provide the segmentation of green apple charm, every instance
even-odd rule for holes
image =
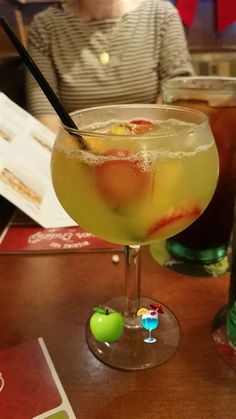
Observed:
[[[118,312],[100,306],[93,309],[94,312],[90,319],[90,329],[93,335],[98,342],[105,342],[112,343],[117,341],[121,336],[123,332],[124,326],[124,320],[122,315]]]

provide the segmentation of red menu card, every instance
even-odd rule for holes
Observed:
[[[51,359],[42,337],[34,340],[23,343],[17,346],[6,349],[0,352],[0,419],[76,419]]]
[[[23,213],[16,211],[3,232],[0,236],[0,253],[21,253],[34,252],[38,253],[57,252],[91,251],[93,250],[100,251],[108,250],[113,251],[118,251],[123,249],[122,245],[115,244],[101,239],[93,234],[86,231],[79,226],[51,228],[44,228],[33,222],[30,218],[26,217]]]
[[[37,253],[52,252],[67,252],[93,250],[118,250],[123,248],[121,246],[108,242],[97,237],[92,234],[85,231],[80,227],[70,227],[45,229],[36,225],[28,226],[16,225],[14,226],[10,226],[0,244],[0,253],[39,252]]]

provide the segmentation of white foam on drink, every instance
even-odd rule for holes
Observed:
[[[173,119],[169,119],[164,121],[151,121],[155,124],[153,129],[142,135],[143,139],[143,144],[139,135],[140,147],[143,150],[130,150],[129,148],[122,150],[118,141],[122,141],[122,135],[112,135],[112,142],[114,137],[117,137],[117,149],[115,139],[114,142],[114,148],[117,154],[96,154],[96,151],[83,150],[79,149],[66,149],[62,144],[57,146],[65,152],[68,158],[77,159],[88,165],[100,165],[106,162],[124,161],[133,162],[138,166],[141,171],[149,171],[158,161],[170,159],[177,159],[185,157],[192,157],[198,153],[208,150],[213,144],[213,140],[209,143],[200,145],[194,144],[196,141],[193,128],[197,126],[192,123],[187,123]],[[107,133],[114,125],[127,123],[124,121],[117,121],[113,120],[103,125],[86,127],[87,132],[93,129],[94,133]],[[182,150],[173,150],[177,145],[177,138],[182,139],[182,135],[186,137],[186,141],[182,141],[181,146]],[[135,141],[135,135],[130,135],[130,140]],[[105,138],[101,139],[105,144]]]
[[[139,169],[144,172],[150,171],[154,165],[158,162],[165,160],[174,159],[181,159],[185,157],[190,157],[194,156],[198,153],[207,151],[213,145],[213,141],[211,144],[206,145],[202,145],[198,147],[193,151],[184,151],[174,152],[170,151],[148,150],[139,151],[131,154],[127,156],[118,154],[118,156],[110,155],[95,155],[90,152],[82,150],[68,150],[62,149],[66,154],[68,158],[77,159],[85,164],[90,166],[94,166],[101,165],[106,162],[119,161],[123,161],[132,162],[136,164]]]

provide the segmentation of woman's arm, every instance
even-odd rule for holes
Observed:
[[[168,12],[166,15],[165,23],[163,29],[163,33],[161,46],[160,61],[160,76],[161,80],[185,75],[190,76],[194,74],[194,72],[191,61],[191,57],[189,53],[186,39],[183,25],[177,11],[173,5],[169,5]]]

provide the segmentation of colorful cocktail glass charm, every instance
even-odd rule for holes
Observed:
[[[140,308],[137,313],[138,316],[142,316],[142,320],[141,323],[143,328],[148,330],[149,334],[144,340],[145,343],[154,343],[158,340],[157,339],[151,335],[152,330],[156,329],[158,326],[159,322],[159,318],[158,313],[163,314],[164,314],[164,312],[160,304],[150,304],[150,311],[146,308]]]
[[[98,342],[105,342],[112,343],[117,341],[121,336],[123,332],[124,326],[124,321],[123,317],[120,313],[107,308],[101,307],[103,306],[98,306],[93,309],[94,313],[92,315],[90,319],[90,329],[93,335]]]

